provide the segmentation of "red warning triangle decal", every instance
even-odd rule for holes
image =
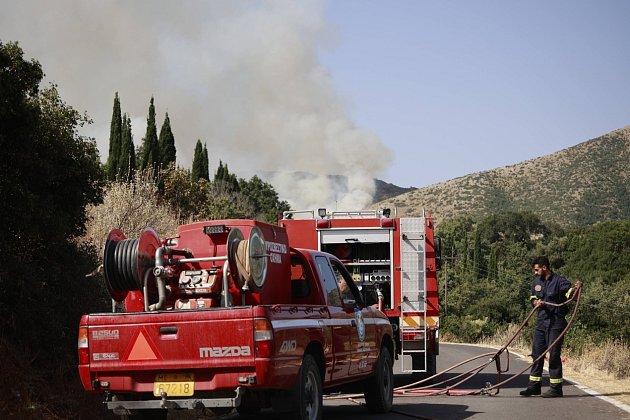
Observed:
[[[145,332],[142,329],[137,336],[129,354],[127,360],[131,361],[134,360],[154,360],[158,359],[156,352],[153,347],[150,343],[146,336]]]

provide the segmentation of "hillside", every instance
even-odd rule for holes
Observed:
[[[492,213],[511,211],[531,211],[539,215],[544,222],[556,222],[563,225],[587,225],[604,220],[630,219],[630,125],[602,136],[552,154],[513,165],[477,173],[421,188],[375,203],[375,207],[396,207],[401,216],[418,214],[423,208],[430,209],[438,221],[464,214],[476,217]]]
[[[374,201],[376,202],[400,195],[408,192],[415,191],[417,188],[409,187],[402,187],[383,181],[379,179],[374,179],[376,188],[374,197]]]

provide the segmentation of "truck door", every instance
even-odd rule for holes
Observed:
[[[318,273],[324,284],[327,296],[327,303],[331,318],[326,321],[332,331],[333,351],[333,366],[330,379],[334,381],[348,377],[352,354],[352,340],[356,329],[352,326],[355,316],[353,311],[344,310],[343,304],[338,286],[336,277],[333,271],[328,258],[324,256],[316,256],[315,261]]]
[[[338,280],[338,285],[340,290],[344,312],[353,314],[351,338],[352,345],[351,362],[349,371],[349,375],[352,376],[365,372],[370,372],[378,354],[376,346],[376,327],[373,322],[372,311],[363,304],[360,293],[353,280],[342,264],[335,260],[331,260],[331,264],[334,272]]]

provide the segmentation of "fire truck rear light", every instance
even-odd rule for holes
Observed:
[[[273,333],[270,321],[265,318],[255,318],[254,323],[254,335],[255,341],[262,341],[273,340]]]
[[[392,218],[384,218],[382,219],[381,220],[381,227],[386,228],[395,228],[395,220]]]
[[[78,356],[80,365],[84,365],[89,364],[90,360],[89,355],[89,348],[88,331],[88,327],[80,327],[78,337]]]
[[[78,342],[78,347],[81,348],[88,348],[88,328],[86,327],[80,327],[79,329]]]
[[[421,332],[403,332],[403,340],[406,341],[410,341],[423,340],[425,335]]]
[[[326,219],[322,219],[324,220],[318,220],[316,221],[316,225],[317,229],[326,229],[330,228],[331,224],[330,220]]]
[[[223,225],[214,225],[212,226],[204,226],[203,230],[206,235],[220,234],[225,232],[228,231],[227,226]]]
[[[264,358],[272,356],[274,348],[273,345],[273,332],[271,322],[265,318],[254,318],[254,329],[255,351],[256,357],[262,357]]]

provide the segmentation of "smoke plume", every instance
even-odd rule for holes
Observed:
[[[211,171],[222,159],[237,176],[248,177],[257,173],[273,174],[267,179],[284,199],[297,209],[324,207],[341,210],[359,209],[369,205],[374,189],[373,178],[378,176],[391,161],[391,153],[376,136],[353,125],[342,98],[336,93],[330,76],[318,61],[318,51],[335,46],[334,30],[325,21],[325,3],[318,1],[194,1],[176,2],[141,0],[88,2],[81,0],[46,1],[24,0],[17,2],[1,0],[0,37],[1,42],[18,41],[26,56],[40,61],[49,81],[58,84],[62,99],[80,111],[86,110],[95,123],[84,133],[96,138],[103,160],[107,157],[109,130],[114,94],[119,93],[123,112],[130,114],[135,145],[139,146],[144,135],[150,97],[155,97],[158,132],[167,111],[176,141],[178,165],[190,168],[196,140],[208,145]]]

